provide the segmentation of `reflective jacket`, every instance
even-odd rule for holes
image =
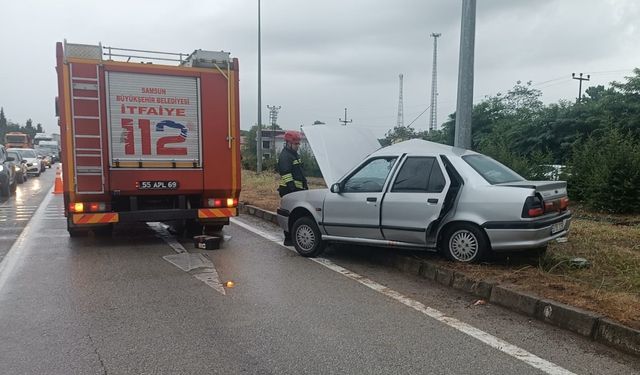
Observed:
[[[304,175],[303,168],[303,164],[297,152],[288,147],[284,147],[279,157],[277,169],[281,177],[278,190],[281,197],[289,193],[301,190],[307,190],[308,188],[307,181]]]

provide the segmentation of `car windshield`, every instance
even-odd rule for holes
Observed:
[[[524,181],[525,179],[507,167],[485,155],[476,154],[463,156],[462,159],[466,162],[487,181],[491,184],[496,184],[520,181]]]
[[[19,154],[17,152],[11,151],[7,153],[8,155],[9,156],[15,159],[16,160],[20,159]]]
[[[26,149],[17,149],[15,150],[11,150],[18,153],[24,158],[35,158],[37,157],[35,152],[34,150]]]

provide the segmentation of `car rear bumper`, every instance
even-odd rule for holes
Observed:
[[[549,219],[524,223],[485,223],[484,227],[494,251],[504,251],[523,250],[544,247],[549,242],[557,238],[565,236],[568,232],[572,217],[571,212]]]

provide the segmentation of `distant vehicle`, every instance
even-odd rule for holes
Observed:
[[[60,148],[58,142],[53,140],[46,141],[41,139],[35,147],[36,152],[41,155],[46,156],[51,156],[52,160],[52,164],[59,161]]]
[[[74,44],[66,42],[56,45],[58,81],[57,113],[61,126],[64,199],[68,233],[72,236],[79,235],[95,226],[108,232],[115,223],[142,221],[172,221],[177,229],[199,234],[218,231],[236,215],[241,183],[238,61],[226,52],[197,50],[187,57],[172,63],[164,61],[141,65],[137,60],[155,60],[156,52],[118,48],[118,55],[111,55],[111,48],[104,48],[100,45]],[[134,61],[127,62],[130,54]]]
[[[24,160],[26,158],[27,172],[30,174],[34,174],[37,178],[42,173],[43,167],[41,161],[38,156],[35,150],[31,148],[15,148],[13,149],[8,149],[8,151],[14,151],[20,154]]]
[[[11,192],[15,192],[17,185],[14,161],[12,157],[8,155],[6,148],[0,144],[0,196],[7,197],[11,195]]]
[[[21,184],[27,181],[28,177],[27,168],[27,161],[23,158],[22,158],[21,154],[15,151],[7,151],[8,155],[14,159],[15,170],[17,183]]]
[[[52,135],[51,135],[44,133],[36,133],[33,139],[33,145],[36,146],[40,145],[40,142],[45,141],[50,141],[54,140]]]
[[[28,134],[20,132],[9,132],[5,134],[5,142],[4,146],[7,148],[32,148],[32,142],[30,137]]]
[[[567,234],[572,215],[568,208],[567,185],[562,181],[528,181],[505,166],[486,156],[472,151],[416,139],[381,148],[375,137],[367,140],[360,129],[322,125],[302,128],[317,159],[324,178],[330,188],[294,192],[283,197],[277,215],[279,225],[289,234],[298,253],[304,256],[319,256],[327,242],[346,243],[415,249],[440,250],[450,259],[462,262],[479,262],[491,251],[529,250],[541,254],[549,241]]]

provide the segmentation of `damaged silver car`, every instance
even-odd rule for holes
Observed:
[[[490,252],[522,250],[539,252],[545,249],[549,241],[567,234],[571,219],[566,181],[528,181],[497,161],[476,152],[422,140],[411,140],[381,148],[377,140],[365,129],[345,126],[313,125],[303,129],[329,188],[296,192],[283,197],[277,211],[279,224],[292,241],[299,255],[311,257],[321,254],[326,244],[331,242],[440,251],[452,260],[463,262],[478,262]]]

